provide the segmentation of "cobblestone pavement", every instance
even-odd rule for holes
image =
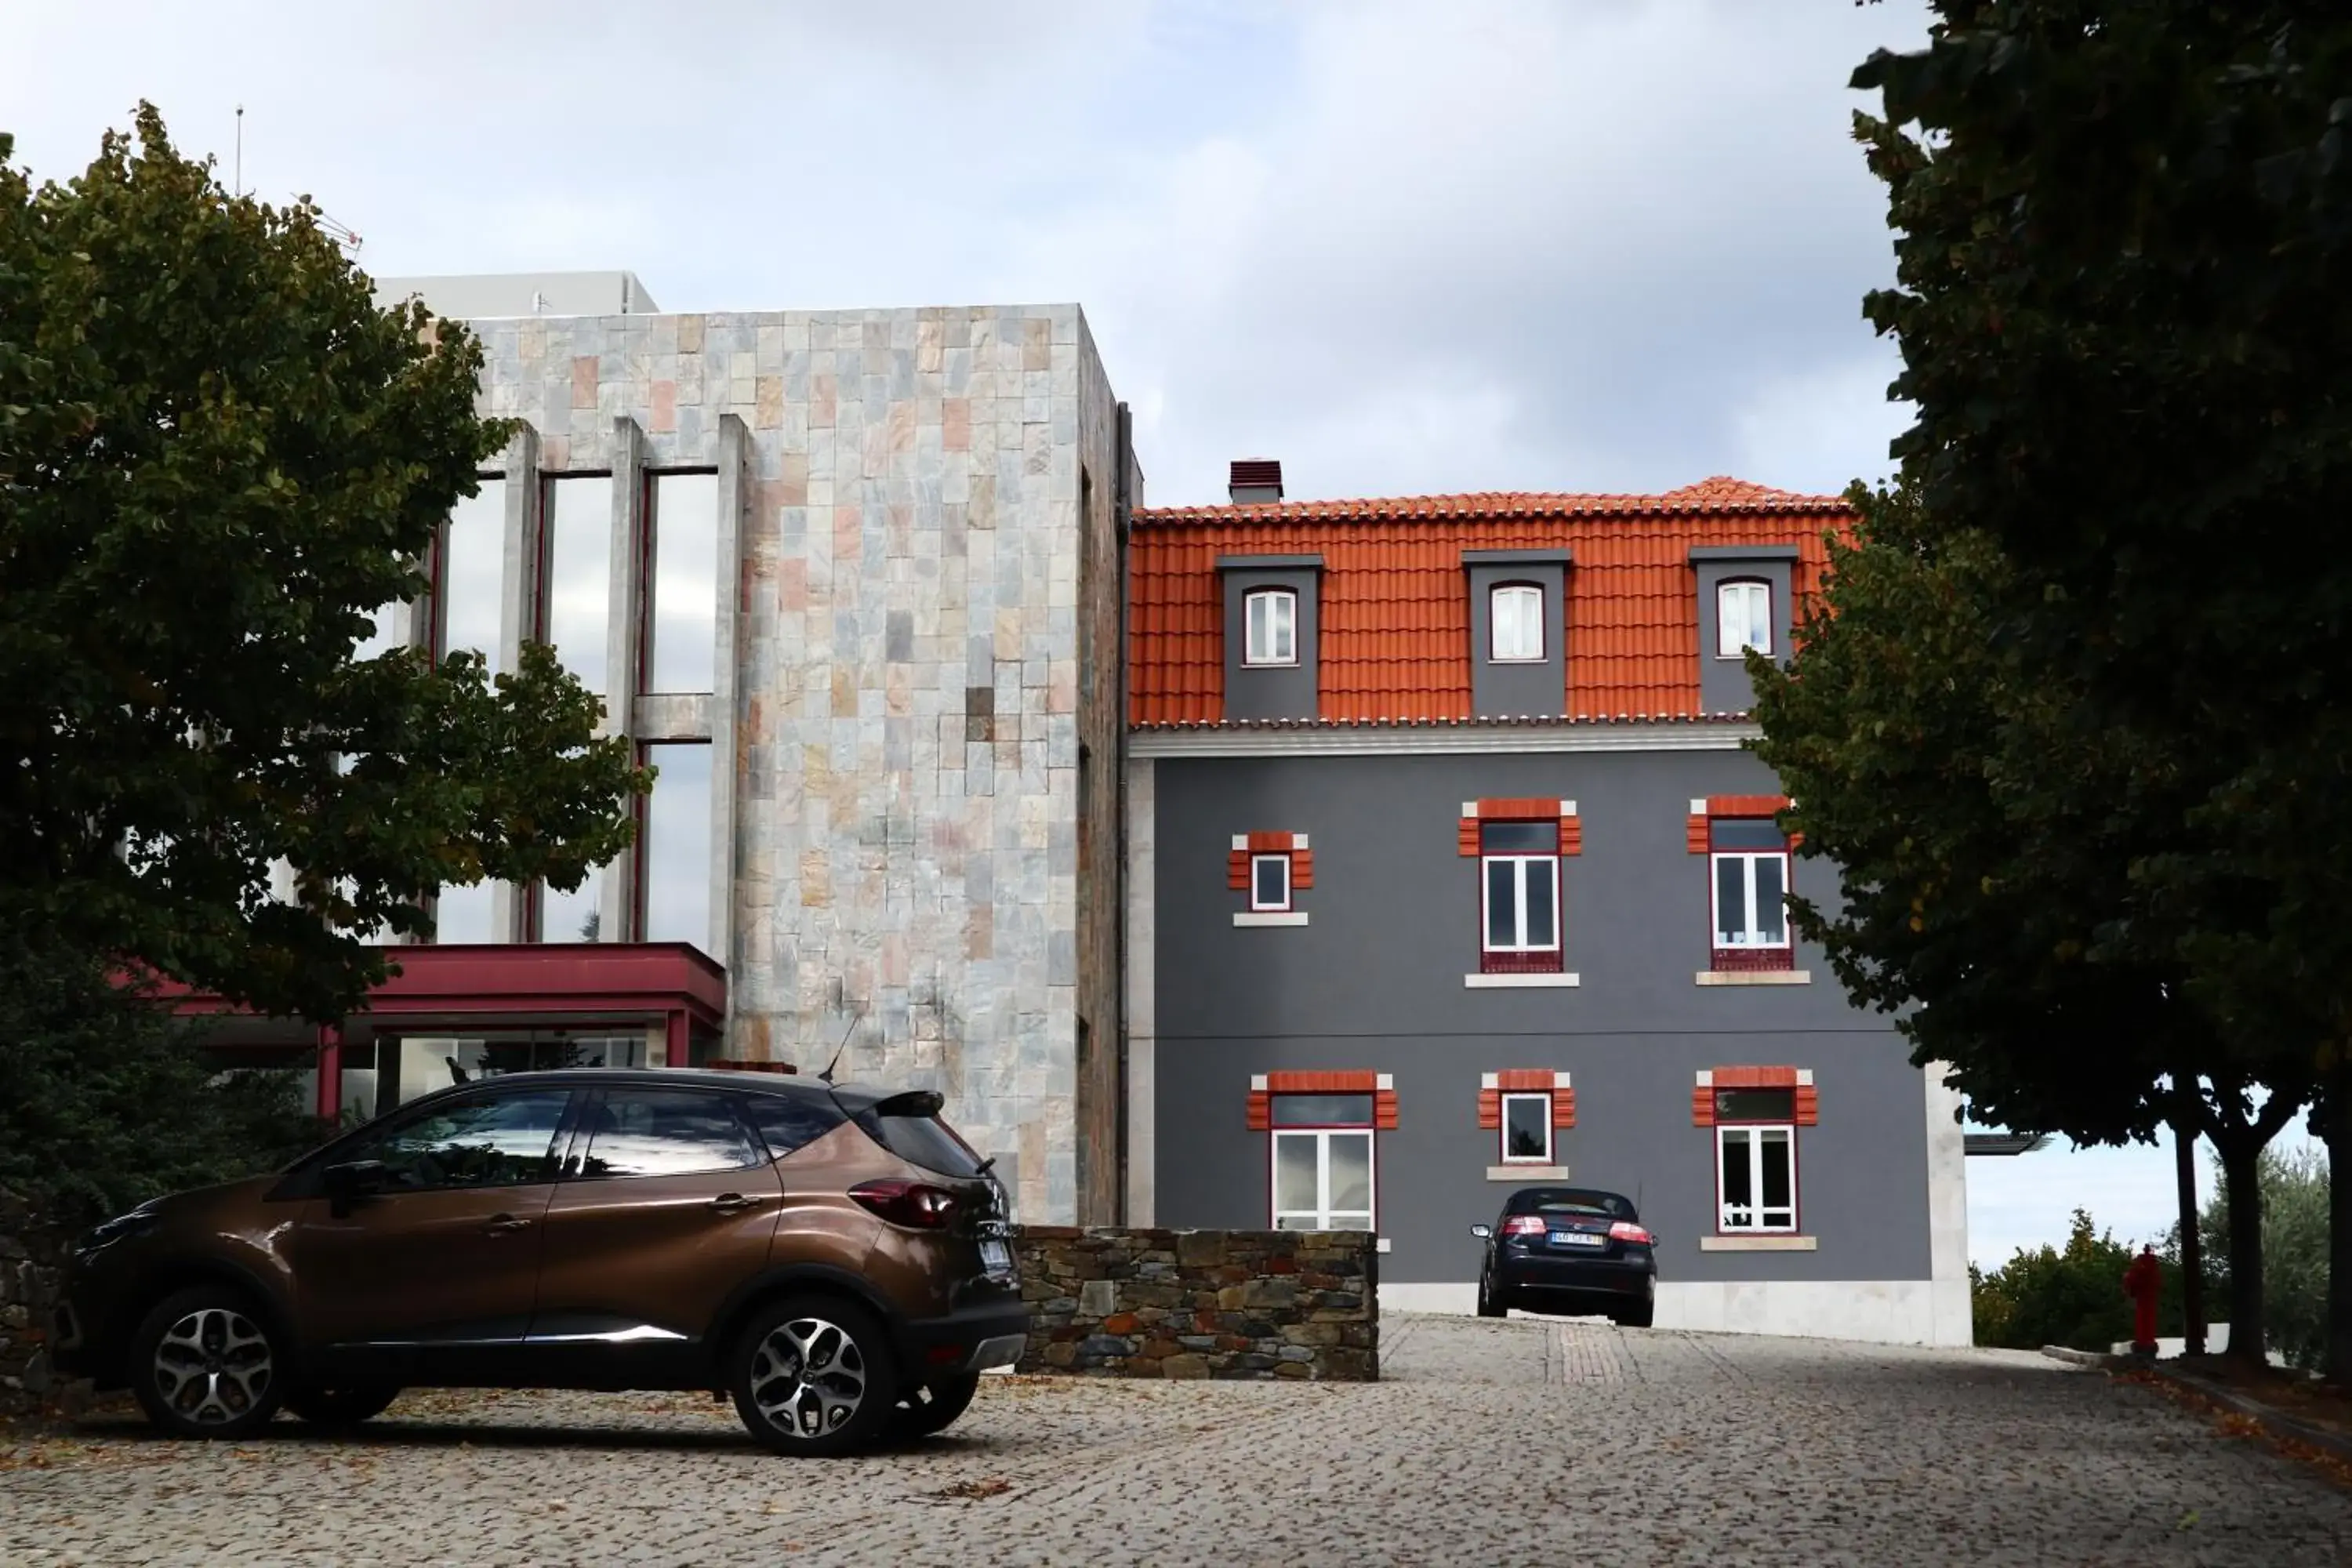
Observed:
[[[726,1408],[679,1397],[416,1394],[352,1441],[316,1439],[290,1418],[241,1447],[165,1445],[121,1417],[97,1418],[62,1438],[0,1440],[0,1562],[8,1564],[465,1564],[1003,1563],[1785,1563],[2321,1564],[2352,1561],[2352,1493],[2254,1441],[2231,1438],[2152,1394],[2035,1357],[1617,1330],[1591,1324],[1388,1316],[1387,1379],[1377,1385],[1171,1384],[991,1378],[969,1415],[945,1436],[894,1452],[835,1462],[779,1460],[750,1447]]]

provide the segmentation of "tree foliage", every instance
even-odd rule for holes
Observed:
[[[2289,1365],[2304,1371],[2318,1371],[2325,1365],[2327,1345],[2329,1173],[2327,1154],[2316,1149],[2288,1150],[2264,1149],[2257,1162],[2268,1343]],[[2221,1173],[2219,1186],[2201,1212],[2200,1228],[2212,1258],[2226,1259],[2230,1216],[2229,1173]],[[2222,1262],[2220,1284],[2226,1289],[2227,1261]]]
[[[68,1228],[118,1213],[157,1194],[268,1170],[319,1141],[320,1123],[295,1101],[289,1079],[279,1073],[223,1074],[191,1031],[136,993],[115,984],[105,963],[55,941],[0,932],[0,1187],[26,1197],[44,1218]]]
[[[2103,1352],[2133,1338],[2133,1308],[2121,1282],[2137,1250],[2096,1226],[2087,1211],[2074,1210],[2065,1247],[2020,1249],[2009,1261],[1989,1274],[1970,1267],[1974,1342],[1987,1347],[2035,1350],[2049,1344]],[[2181,1332],[2181,1284],[2177,1253],[2159,1254],[2158,1335],[2176,1336]]]
[[[1865,506],[1865,542],[1830,589],[1832,626],[1759,701],[1809,847],[1847,861],[1843,980],[1883,1004],[1914,1006],[1913,1040],[1951,1051],[1970,1097],[1993,1118],[2106,1139],[2177,1117],[2210,1132],[2249,1204],[2254,1152],[2317,1086],[2352,1136],[2352,1093],[2336,1093],[2352,1026],[2352,561],[2329,544],[2352,493],[2352,12],[2283,0],[2223,7],[2181,0],[1937,0],[1927,47],[1872,58],[1853,83],[1884,93],[1884,115],[1856,117],[1895,233],[1896,286],[1870,295],[1864,313],[1902,347],[1895,395],[1915,405],[1896,493]],[[2260,1354],[2260,1228],[2247,1207],[2233,1226],[2233,1352]],[[1874,787],[1904,820],[1883,829],[1864,824]]]
[[[517,669],[491,680],[470,655],[433,663],[404,649],[355,660],[378,609],[419,595],[436,530],[506,433],[474,409],[480,348],[459,326],[373,305],[369,281],[319,227],[308,200],[279,209],[223,193],[209,167],[175,153],[154,110],[142,105],[134,136],[112,133],[79,179],[35,187],[0,143],[0,929],[49,932],[78,950],[117,955],[267,1011],[339,1019],[383,970],[364,934],[422,930],[419,902],[438,887],[494,878],[572,889],[631,839],[629,799],[649,784],[621,738],[596,738],[599,705],[543,647],[527,644]],[[291,866],[301,905],[271,899],[272,863]]]

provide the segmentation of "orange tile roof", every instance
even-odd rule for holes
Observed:
[[[1324,557],[1318,701],[1321,723],[1460,722],[1472,716],[1469,606],[1461,561],[1464,550],[1569,548],[1566,721],[1700,717],[1698,605],[1687,551],[1700,545],[1796,545],[1793,588],[1801,603],[1818,588],[1827,554],[1822,534],[1851,526],[1852,510],[1840,497],[1802,495],[1720,477],[1654,496],[1515,492],[1160,509],[1137,511],[1131,538],[1130,721],[1143,727],[1213,724],[1222,721],[1223,616],[1216,561],[1220,555],[1318,553]]]

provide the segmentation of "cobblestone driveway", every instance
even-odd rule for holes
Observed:
[[[162,1445],[121,1420],[97,1420],[66,1439],[0,1447],[0,1562],[8,1564],[500,1564],[1045,1563],[2105,1563],[2321,1564],[2352,1560],[2352,1495],[2253,1442],[2229,1439],[2149,1394],[2032,1357],[1391,1315],[1384,1325],[1389,1378],[1379,1385],[1150,1384],[991,1378],[971,1413],[945,1437],[894,1453],[838,1463],[776,1460],[749,1447],[729,1412],[700,1400],[578,1395],[411,1395],[358,1441],[320,1441],[288,1418],[265,1439],[232,1448]]]

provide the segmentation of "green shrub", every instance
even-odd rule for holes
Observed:
[[[194,1034],[147,1000],[115,989],[102,963],[23,933],[0,932],[0,1187],[15,1191],[57,1225],[80,1226],[166,1192],[267,1171],[320,1141],[322,1129],[297,1102],[288,1074],[220,1072]]]

